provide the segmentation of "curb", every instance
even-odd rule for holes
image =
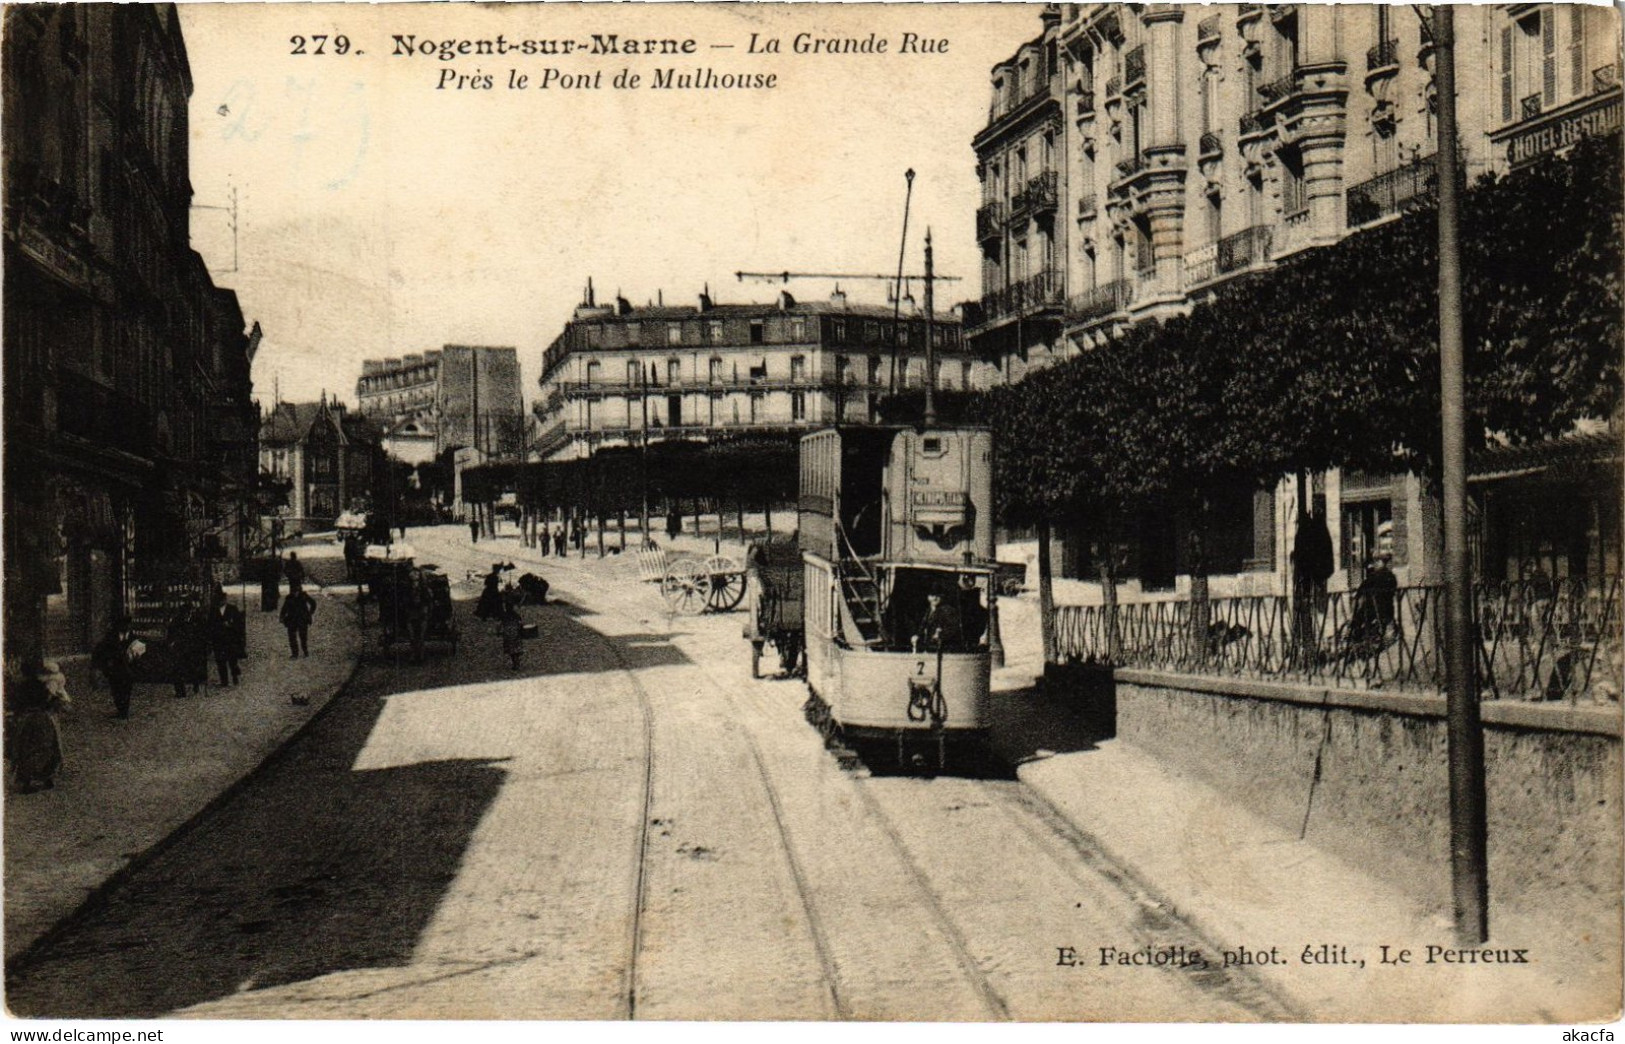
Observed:
[[[167,834],[131,858],[90,890],[83,900],[15,954],[4,959],[5,978],[7,982],[40,958],[41,952],[57,941],[72,925],[102,907],[110,894],[137,871],[145,867],[187,836],[212,814],[236,796],[249,780],[284,756],[289,748],[321,720],[349,689],[360,667],[365,645],[363,630],[355,659],[346,675],[326,696],[318,709],[256,762],[212,797],[199,809]]]

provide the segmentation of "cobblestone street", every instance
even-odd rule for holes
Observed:
[[[736,615],[668,618],[654,590],[637,585],[630,558],[523,561],[513,540],[472,548],[442,530],[412,534],[421,559],[438,561],[453,578],[463,639],[457,655],[434,655],[421,666],[368,655],[349,686],[299,739],[222,805],[12,972],[9,1001],[17,1014],[52,1016],[911,1019],[1251,1019],[1288,1013],[1265,987],[1231,971],[1144,967],[1058,968],[1055,948],[1080,940],[1132,950],[1213,947],[1128,885],[1101,856],[1029,797],[1007,771],[923,779],[844,770],[801,717],[802,685],[789,679],[752,681]],[[542,630],[516,671],[502,654],[496,632],[470,615],[477,584],[462,577],[497,556],[547,573],[557,600],[526,611]]]

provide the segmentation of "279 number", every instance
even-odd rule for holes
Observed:
[[[348,54],[351,45],[348,37],[342,34],[337,36],[315,35],[308,37],[296,35],[290,38],[291,55],[321,55],[327,53],[330,47],[332,53],[341,55]]]

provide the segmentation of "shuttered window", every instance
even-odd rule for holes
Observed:
[[[1542,12],[1541,20],[1542,54],[1542,89],[1543,107],[1550,107],[1556,103],[1556,51],[1555,10],[1549,8]]]
[[[1513,118],[1514,108],[1514,66],[1513,29],[1509,26],[1501,30],[1501,82],[1502,116],[1503,122],[1510,122]]]
[[[1584,92],[1584,83],[1583,74],[1585,66],[1584,45],[1584,8],[1576,3],[1567,8],[1569,42],[1568,59],[1571,77],[1570,88],[1570,98],[1579,98]]]

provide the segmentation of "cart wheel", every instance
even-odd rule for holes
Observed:
[[[735,609],[745,598],[747,587],[745,574],[736,568],[720,570],[713,568],[712,564],[719,560],[713,558],[706,566],[712,570],[710,574],[711,590],[708,608],[718,612],[726,612]]]
[[[703,564],[691,562],[673,564],[661,583],[662,594],[673,611],[683,615],[697,615],[703,612],[709,602],[711,590],[711,578]]]

